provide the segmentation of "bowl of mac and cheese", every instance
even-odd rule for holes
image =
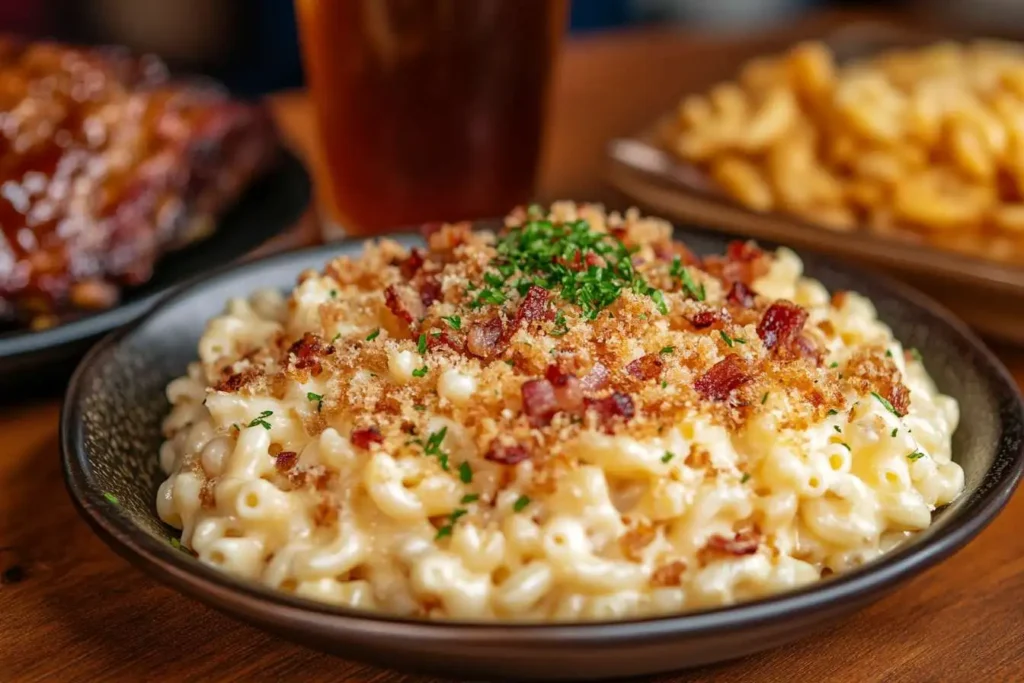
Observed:
[[[421,236],[335,245],[243,266],[186,290],[88,359],[71,388],[65,431],[71,491],[103,534],[129,544],[148,562],[159,552],[191,593],[216,584],[205,599],[266,624],[272,617],[240,609],[236,600],[266,600],[315,617],[275,613],[301,632],[333,618],[441,633],[484,633],[498,624],[518,646],[546,629],[627,628],[629,624],[686,624],[751,610],[803,613],[830,590],[850,609],[882,587],[874,572],[891,582],[967,541],[1001,506],[1019,474],[1019,450],[1004,448],[1010,429],[1019,435],[1019,403],[1001,368],[964,328],[893,288],[825,265],[826,283],[809,275],[795,252],[697,234],[681,242],[660,219],[566,202],[517,209],[502,222],[480,230],[469,224],[430,225]],[[143,412],[122,439],[140,471],[129,495],[117,463],[82,469],[73,454],[91,460],[111,411]],[[150,392],[128,400],[96,393],[106,374],[126,370]],[[572,675],[645,673],[672,667],[652,661],[640,666],[595,664]],[[143,514],[144,544],[111,529]],[[729,651],[753,651],[773,640],[757,636]],[[483,651],[469,657],[474,673],[489,671]]]

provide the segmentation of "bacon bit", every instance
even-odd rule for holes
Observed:
[[[521,394],[524,413],[526,414],[532,426],[539,427],[549,424],[559,407],[554,387],[551,382],[545,379],[536,379],[525,382],[521,388]]]
[[[531,453],[523,446],[518,444],[507,444],[501,443],[495,440],[488,449],[484,457],[488,461],[506,465],[515,465],[529,458]]]
[[[658,354],[646,354],[629,363],[625,368],[626,372],[635,378],[644,381],[651,380],[660,375],[663,369],[664,363],[660,358]]]
[[[216,509],[216,502],[215,487],[217,482],[216,479],[210,478],[205,480],[200,489],[199,500],[200,498],[201,507],[208,510]]]
[[[650,580],[651,585],[655,587],[660,587],[679,586],[681,582],[681,577],[687,567],[686,563],[680,559],[661,566],[656,569],[652,574]]]
[[[720,321],[722,316],[719,311],[705,310],[697,313],[691,318],[688,320],[695,329],[704,329],[712,326]]]
[[[838,290],[831,295],[831,305],[833,308],[840,309],[845,305],[849,293],[844,290]]]
[[[550,292],[538,286],[532,285],[527,292],[514,317],[507,336],[511,337],[520,327],[524,322],[528,324],[531,321],[544,319],[546,313]]]
[[[384,439],[379,429],[375,425],[370,427],[358,428],[352,431],[350,438],[353,445],[361,449],[368,450],[373,443],[383,443]]]
[[[748,364],[735,354],[730,354],[713,366],[705,373],[695,381],[694,387],[705,399],[714,400],[724,400],[728,398],[731,392],[750,380],[751,376]]]
[[[298,454],[293,451],[282,451],[275,457],[275,467],[280,472],[286,472],[292,469],[297,462]]]
[[[752,308],[755,303],[755,297],[754,293],[747,285],[742,282],[737,280],[732,285],[727,295],[727,302],[743,308]]]
[[[409,326],[412,326],[415,320],[415,316],[403,298],[395,285],[389,285],[385,290],[385,299],[387,308],[401,321],[405,323]]]
[[[626,532],[619,540],[620,549],[625,557],[633,561],[640,561],[642,557],[642,552],[656,537],[656,531],[651,523],[643,522],[637,527]]]
[[[728,247],[725,257],[711,256],[704,259],[702,266],[709,273],[728,283],[741,282],[748,286],[752,284],[754,280],[768,272],[769,261],[764,252],[752,242],[732,241]]]
[[[432,333],[427,335],[427,346],[429,350],[435,350],[442,347],[446,347],[458,353],[462,353],[465,349],[465,341],[452,335],[447,331],[442,331],[439,333]]]
[[[905,416],[909,412],[910,398],[910,390],[901,382],[895,382],[888,390],[886,397],[899,417]]]
[[[635,406],[629,395],[617,391],[606,397],[597,399],[586,399],[585,404],[587,409],[595,412],[602,423],[606,423],[616,417],[620,417],[627,421],[635,416]]]
[[[595,362],[588,373],[580,379],[581,388],[585,391],[592,392],[602,389],[607,383],[610,377],[607,367],[600,362]]]
[[[687,266],[700,265],[700,260],[688,247],[681,243],[677,242],[660,242],[651,246],[656,258],[662,261],[673,261],[675,257],[679,257],[681,264]]]
[[[473,325],[467,333],[467,349],[470,354],[482,358],[487,358],[495,354],[499,351],[504,333],[504,325],[499,317],[494,317],[484,322]]]
[[[755,530],[749,529],[735,533],[732,539],[718,534],[713,535],[707,540],[706,549],[734,556],[742,556],[756,553],[760,544],[760,534]]]
[[[584,398],[580,380],[571,374],[564,373],[555,365],[550,365],[546,372],[546,378],[553,388],[558,410],[568,412],[576,412],[582,407]]]
[[[606,263],[605,259],[599,255],[593,252],[588,252],[585,257],[584,261],[586,266],[589,267],[593,266],[600,267],[604,267]]]
[[[762,340],[766,348],[772,349],[779,345],[788,346],[801,331],[807,319],[808,314],[803,308],[783,299],[772,304],[765,312],[757,327],[757,334]]]
[[[795,359],[803,358],[813,360],[815,364],[820,365],[824,357],[824,353],[810,337],[805,334],[799,334],[788,347],[789,356]]]
[[[733,240],[727,245],[726,256],[730,261],[743,262],[752,262],[764,256],[764,252],[754,242],[750,241]]]
[[[295,357],[294,366],[297,370],[309,370],[314,377],[322,372],[321,357],[333,354],[335,350],[332,345],[324,346],[320,337],[308,332],[288,349],[288,354]]]
[[[428,308],[435,302],[442,298],[442,287],[440,281],[435,277],[428,277],[423,280],[419,287],[419,296],[424,308]]]
[[[411,280],[415,275],[424,266],[424,259],[421,250],[416,247],[410,250],[410,255],[400,263],[399,267],[403,277],[407,280]]]

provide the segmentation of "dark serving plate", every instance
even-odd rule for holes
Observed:
[[[933,526],[904,547],[855,571],[777,597],[703,612],[634,621],[551,625],[509,625],[403,619],[318,604],[222,574],[169,545],[173,530],[161,523],[154,509],[155,494],[162,477],[158,464],[161,419],[168,409],[163,389],[196,355],[196,346],[207,319],[221,311],[225,301],[268,286],[288,290],[301,270],[320,267],[331,257],[361,249],[354,240],[249,262],[196,280],[169,296],[135,324],[108,337],[91,351],[71,380],[61,420],[63,470],[69,493],[85,519],[108,545],[147,573],[216,608],[290,639],[345,656],[393,666],[474,678],[593,680],[665,672],[744,656],[800,638],[871,603],[909,577],[948,557],[981,531],[1001,509],[1018,483],[1024,463],[1024,410],[1016,386],[1001,364],[965,326],[929,299],[906,286],[810,255],[805,257],[806,271],[833,289],[854,289],[872,298],[881,316],[905,344],[918,348],[940,389],[958,399],[963,417],[954,438],[954,459],[964,468],[966,487],[961,498],[935,514]],[[680,235],[699,253],[721,252],[727,239],[713,234],[686,231]],[[107,492],[116,495],[117,505],[105,499]]]
[[[311,193],[310,179],[302,163],[294,155],[283,153],[280,162],[253,183],[236,203],[218,222],[216,231],[208,238],[168,255],[157,264],[152,278],[142,285],[125,290],[120,305],[40,331],[21,331],[0,333],[0,396],[22,395],[26,391],[42,392],[69,376],[76,363],[90,346],[103,335],[134,320],[172,287],[196,275],[216,268],[245,255],[295,223],[309,204]]]

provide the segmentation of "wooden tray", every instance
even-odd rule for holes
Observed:
[[[659,147],[664,118],[634,136],[612,140],[608,147],[607,178],[612,185],[648,211],[681,222],[703,226],[723,232],[835,255],[892,273],[936,297],[974,327],[991,337],[1024,345],[1024,267],[936,247],[913,239],[913,234],[884,236],[864,231],[841,232],[780,212],[760,212],[746,208],[717,190],[712,182],[699,170]],[[891,48],[916,46],[936,41],[942,37],[889,25],[871,23],[850,26],[824,38],[841,61]],[[973,36],[954,36],[965,40]]]

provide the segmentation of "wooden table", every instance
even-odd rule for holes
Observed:
[[[58,400],[31,405],[10,405],[0,414],[0,575],[0,681],[235,680],[427,681],[345,661],[273,638],[176,594],[132,568],[96,539],[72,508],[61,481],[57,440]],[[1024,681],[1024,491],[979,538],[952,559],[912,581],[866,611],[810,639],[765,654],[715,668],[664,678],[676,681],[908,681]],[[541,196],[610,199],[600,183],[602,144],[611,136],[636,129],[673,103],[698,68],[725,69],[738,59],[777,40],[779,35],[722,42],[663,30],[596,36],[568,44],[559,69]],[[301,93],[276,99],[281,124],[297,148],[308,156],[313,148],[310,107]],[[999,351],[1018,381],[1024,383],[1024,353]],[[816,31],[837,20],[833,16],[790,30],[788,34]]]

